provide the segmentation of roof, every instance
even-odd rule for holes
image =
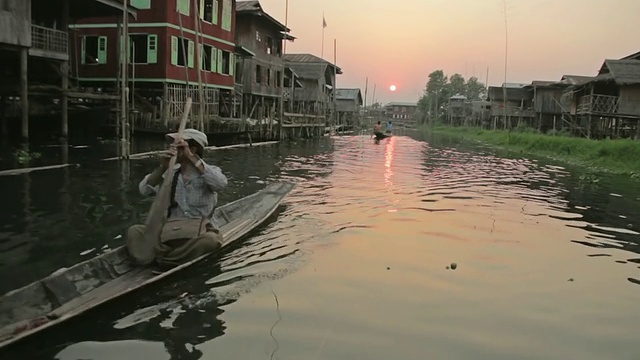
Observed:
[[[513,100],[513,101],[530,99],[531,97],[530,91],[524,87],[513,87],[505,86],[507,87],[499,86],[489,86],[488,89],[488,99],[496,101],[500,101],[504,100],[504,91],[506,88],[507,96],[507,100]]]
[[[500,86],[502,87],[511,88],[522,88],[527,86],[529,84],[517,83],[504,83]]]
[[[391,102],[385,105],[388,107],[389,106],[396,106],[413,107],[417,107],[417,103],[405,102]]]
[[[568,75],[563,75],[560,81],[570,85],[581,85],[590,81],[594,79],[594,77],[592,76],[588,76]]]
[[[263,18],[270,23],[276,27],[280,30],[283,36],[291,30],[264,11],[259,1],[257,0],[252,0],[248,1],[236,1],[236,15],[250,15]],[[288,35],[287,35],[290,40],[296,39]]]
[[[244,46],[240,45],[236,45],[235,48],[235,53],[238,55],[248,57],[254,57],[257,55],[249,49]]]
[[[450,97],[449,99],[452,100],[465,100],[468,98],[465,96],[460,94],[456,94],[456,95]]]
[[[547,81],[535,80],[533,81],[532,81],[531,85],[536,86],[546,86],[553,85],[557,83],[556,81]]]
[[[283,56],[286,61],[292,63],[316,64],[325,64],[331,67],[335,67],[337,74],[342,74],[342,71],[340,67],[336,66],[332,63],[314,55],[310,54],[303,53],[301,54],[286,54]]]
[[[640,60],[640,52],[636,52],[636,53],[629,55],[620,59],[621,60]]]
[[[608,60],[610,59],[604,61],[597,77],[592,80],[595,81],[613,81],[619,85],[623,85],[640,84],[640,60]]]
[[[339,100],[357,100],[362,101],[362,97],[361,90],[359,89],[337,89],[336,92],[336,99]]]

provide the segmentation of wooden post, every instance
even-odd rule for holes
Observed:
[[[21,134],[23,142],[28,142],[29,136],[29,111],[28,88],[28,48],[24,47],[20,49],[20,87],[21,109]]]
[[[61,64],[62,81],[61,88],[62,86],[61,109],[61,137],[66,139],[68,136],[68,99],[69,77],[69,62],[64,60]]]
[[[3,143],[7,144],[8,132],[8,124],[6,114],[6,97],[4,96],[0,98],[0,139],[1,139]]]
[[[61,102],[61,137],[66,139],[68,136],[68,99],[69,77],[69,61],[68,60],[61,62],[61,77],[62,75],[61,84],[62,91]],[[64,32],[68,33],[69,29],[69,0],[63,0],[62,5],[62,20],[61,27]],[[73,56],[69,52],[69,57]]]

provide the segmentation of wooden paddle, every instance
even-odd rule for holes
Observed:
[[[138,244],[140,251],[139,263],[142,265],[150,264],[155,259],[155,252],[154,248],[159,240],[163,225],[166,221],[167,211],[170,205],[171,199],[170,199],[173,176],[167,176],[163,181],[159,190],[151,206],[145,223],[144,240],[144,244]],[[189,97],[186,101],[184,112],[181,120],[176,138],[177,140],[181,139],[183,134],[190,111],[193,100]],[[167,170],[173,170],[178,156],[171,156]]]

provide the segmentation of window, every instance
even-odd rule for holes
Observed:
[[[200,18],[207,22],[214,24],[218,24],[218,19],[219,15],[218,13],[219,9],[219,5],[218,0],[200,0],[200,5],[199,9],[200,13]]]
[[[172,65],[183,66],[187,65],[192,68],[194,67],[194,42],[188,39],[172,36],[171,41],[171,61]]]
[[[135,34],[130,36],[130,44],[129,59],[130,63],[141,64],[153,64],[157,63],[158,41],[157,35],[149,34]]]
[[[221,26],[223,30],[229,31],[231,30],[232,20],[232,1],[230,0],[222,0],[223,2],[222,17],[222,22]]]
[[[280,71],[276,71],[276,82],[275,80],[276,85],[274,85],[278,88],[281,87],[281,80],[282,72]]]
[[[107,63],[107,37],[103,36],[85,36],[82,41],[81,58],[81,63],[89,65],[98,65]]]
[[[271,37],[267,37],[266,42],[266,51],[269,55],[273,54],[273,40]]]
[[[234,58],[233,54],[230,53],[226,51],[222,51],[221,57],[222,56],[221,62],[219,61],[220,66],[219,73],[227,75],[233,75],[233,73],[235,66],[231,66],[232,63],[234,63],[233,58]]]
[[[255,77],[257,85],[262,83],[262,66],[260,65],[256,65],[256,77]]]
[[[182,14],[189,16],[190,14],[190,1],[192,0],[177,0],[177,11]]]
[[[271,86],[272,82],[271,83],[272,75],[272,71],[271,69],[267,69],[267,77],[266,84],[267,86]]]
[[[201,66],[202,70],[210,72],[216,72],[216,64],[217,50],[215,47],[208,45],[201,45]]]
[[[151,0],[130,0],[130,5],[139,9],[150,9],[151,7]]]
[[[261,36],[259,31],[256,31],[256,41],[261,42]]]

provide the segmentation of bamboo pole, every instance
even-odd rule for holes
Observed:
[[[144,239],[141,243],[137,244],[138,253],[136,255],[137,261],[142,265],[150,264],[155,258],[155,246],[159,241],[163,226],[166,221],[167,213],[171,200],[170,195],[174,176],[167,176],[163,181],[161,186],[150,208],[145,224],[144,235]],[[183,114],[177,134],[177,139],[182,137],[192,104],[192,99],[187,97]],[[167,172],[172,172],[175,166],[177,155],[170,159]]]

